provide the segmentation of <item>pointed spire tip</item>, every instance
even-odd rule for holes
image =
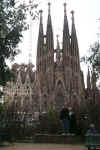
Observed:
[[[64,13],[66,16],[66,5],[67,5],[65,1],[64,6]]]
[[[50,16],[50,8],[51,4],[52,3],[48,2],[48,13]]]
[[[64,6],[66,6],[67,5],[65,1]]]
[[[59,35],[57,34],[56,36],[58,40]]]
[[[52,3],[48,2],[48,6],[52,5],[50,4]]]
[[[71,12],[72,15],[75,15],[73,14],[75,13],[73,9]]]
[[[56,35],[57,39],[57,49],[60,49],[59,40],[59,35],[58,34]]]
[[[57,40],[57,44],[59,40],[59,35],[57,34],[56,36]]]
[[[39,10],[40,16],[40,22],[42,25],[43,20],[42,16],[43,10]]]
[[[39,13],[43,13],[43,10],[39,10]]]
[[[75,14],[74,10],[71,11],[72,17],[72,24],[74,24],[74,12]]]

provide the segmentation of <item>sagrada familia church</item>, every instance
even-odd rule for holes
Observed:
[[[5,102],[14,103],[19,111],[32,112],[39,111],[43,112],[53,108],[60,110],[65,102],[66,104],[73,107],[77,107],[81,105],[81,104],[84,100],[86,91],[84,83],[84,78],[83,73],[81,70],[80,63],[80,59],[78,43],[76,31],[74,17],[74,11],[71,11],[72,18],[72,22],[71,33],[69,30],[66,7],[66,2],[64,5],[64,17],[63,30],[62,47],[60,47],[58,35],[57,38],[56,48],[54,48],[54,40],[52,23],[50,3],[48,5],[48,16],[47,21],[46,34],[44,34],[43,26],[43,22],[42,9],[40,12],[40,20],[38,37],[37,48],[36,65],[36,69],[37,70],[33,71],[33,66],[31,62],[27,65],[23,64],[19,65],[18,64],[14,64],[12,70],[15,71],[16,77],[16,79],[9,82],[7,84],[4,88],[4,98]],[[96,84],[93,79],[92,81],[90,78],[90,73],[88,69],[87,82],[87,89],[96,88]]]

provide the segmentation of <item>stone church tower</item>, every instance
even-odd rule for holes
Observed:
[[[71,106],[80,105],[82,99],[83,89],[81,74],[80,63],[79,51],[77,38],[75,26],[74,15],[74,11],[71,12],[72,16],[72,21],[71,34],[70,36],[69,29],[67,15],[66,6],[66,2],[64,5],[64,16],[63,33],[63,37],[62,41],[63,45],[61,49],[60,47],[59,40],[57,35],[57,46],[55,50],[54,47],[54,42],[53,31],[51,15],[50,11],[50,3],[48,3],[48,15],[47,24],[46,35],[44,34],[43,27],[43,22],[42,9],[40,12],[40,21],[38,39],[37,48],[36,69],[36,85],[38,90],[40,106],[41,111],[45,111],[49,108],[54,108],[61,109],[61,108],[65,102],[66,103]],[[55,60],[54,58],[55,55]]]

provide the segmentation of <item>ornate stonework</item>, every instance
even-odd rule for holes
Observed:
[[[34,112],[35,111],[46,111],[51,108],[55,108],[59,110],[63,105],[65,103],[74,107],[75,106],[79,106],[81,102],[84,97],[84,84],[83,75],[80,68],[80,61],[78,44],[75,26],[74,19],[74,13],[72,10],[72,25],[71,34],[69,33],[69,29],[66,10],[66,3],[64,6],[64,16],[63,35],[62,48],[60,48],[59,40],[57,35],[57,46],[55,50],[54,47],[54,39],[53,34],[52,21],[50,11],[50,4],[49,7],[49,11],[48,15],[47,24],[46,34],[44,34],[43,30],[43,26],[42,11],[40,11],[40,20],[39,31],[37,47],[36,68],[35,72],[32,71],[32,67],[30,67],[30,63],[26,68],[22,66],[21,66],[17,73],[16,82],[12,82],[7,85],[9,88],[5,87],[5,94],[7,97],[7,94],[11,96],[11,101],[17,101],[17,103],[19,98],[19,105],[23,110],[24,111]],[[11,91],[7,93],[8,89],[10,90],[10,86],[12,91]]]

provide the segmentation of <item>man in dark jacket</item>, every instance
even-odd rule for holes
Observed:
[[[71,133],[77,133],[77,124],[75,112],[73,111],[72,107],[67,108],[69,109],[69,122],[70,130],[69,128],[70,132]]]
[[[60,118],[63,130],[64,130],[64,133],[69,133],[69,113],[67,105],[65,104],[60,113]]]

